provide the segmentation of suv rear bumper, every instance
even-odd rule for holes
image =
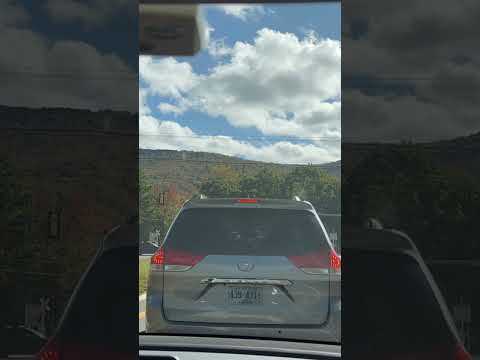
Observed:
[[[185,324],[178,322],[165,321],[161,307],[147,307],[146,317],[145,322],[147,334],[173,334],[223,336],[228,336],[282,339],[294,339],[323,342],[335,343],[341,341],[341,312],[339,306],[331,304],[333,308],[330,313],[329,320],[326,325],[319,327],[310,327],[290,326],[288,327],[263,325],[245,326],[234,325],[230,326],[206,324]]]

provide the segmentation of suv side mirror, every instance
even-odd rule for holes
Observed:
[[[364,223],[364,228],[370,229],[381,230],[384,228],[383,225],[378,219],[374,218],[368,218]]]

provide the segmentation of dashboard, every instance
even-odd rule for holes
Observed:
[[[139,358],[145,360],[251,360],[274,360],[301,359],[311,359],[332,360],[341,358],[341,346],[337,345],[299,342],[272,340],[265,340],[237,338],[159,335],[139,335]]]

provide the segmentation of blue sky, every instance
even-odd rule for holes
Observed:
[[[294,163],[312,162],[317,163],[340,160],[340,30],[341,12],[339,4],[290,4],[284,5],[226,7],[217,5],[205,6],[202,10],[210,40],[208,46],[194,57],[142,57],[140,64],[141,117],[140,122],[140,147],[179,149],[218,152],[258,160]]]

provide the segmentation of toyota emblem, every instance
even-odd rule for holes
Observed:
[[[253,264],[249,263],[238,263],[237,266],[239,270],[245,272],[249,272],[253,270],[254,266]]]

